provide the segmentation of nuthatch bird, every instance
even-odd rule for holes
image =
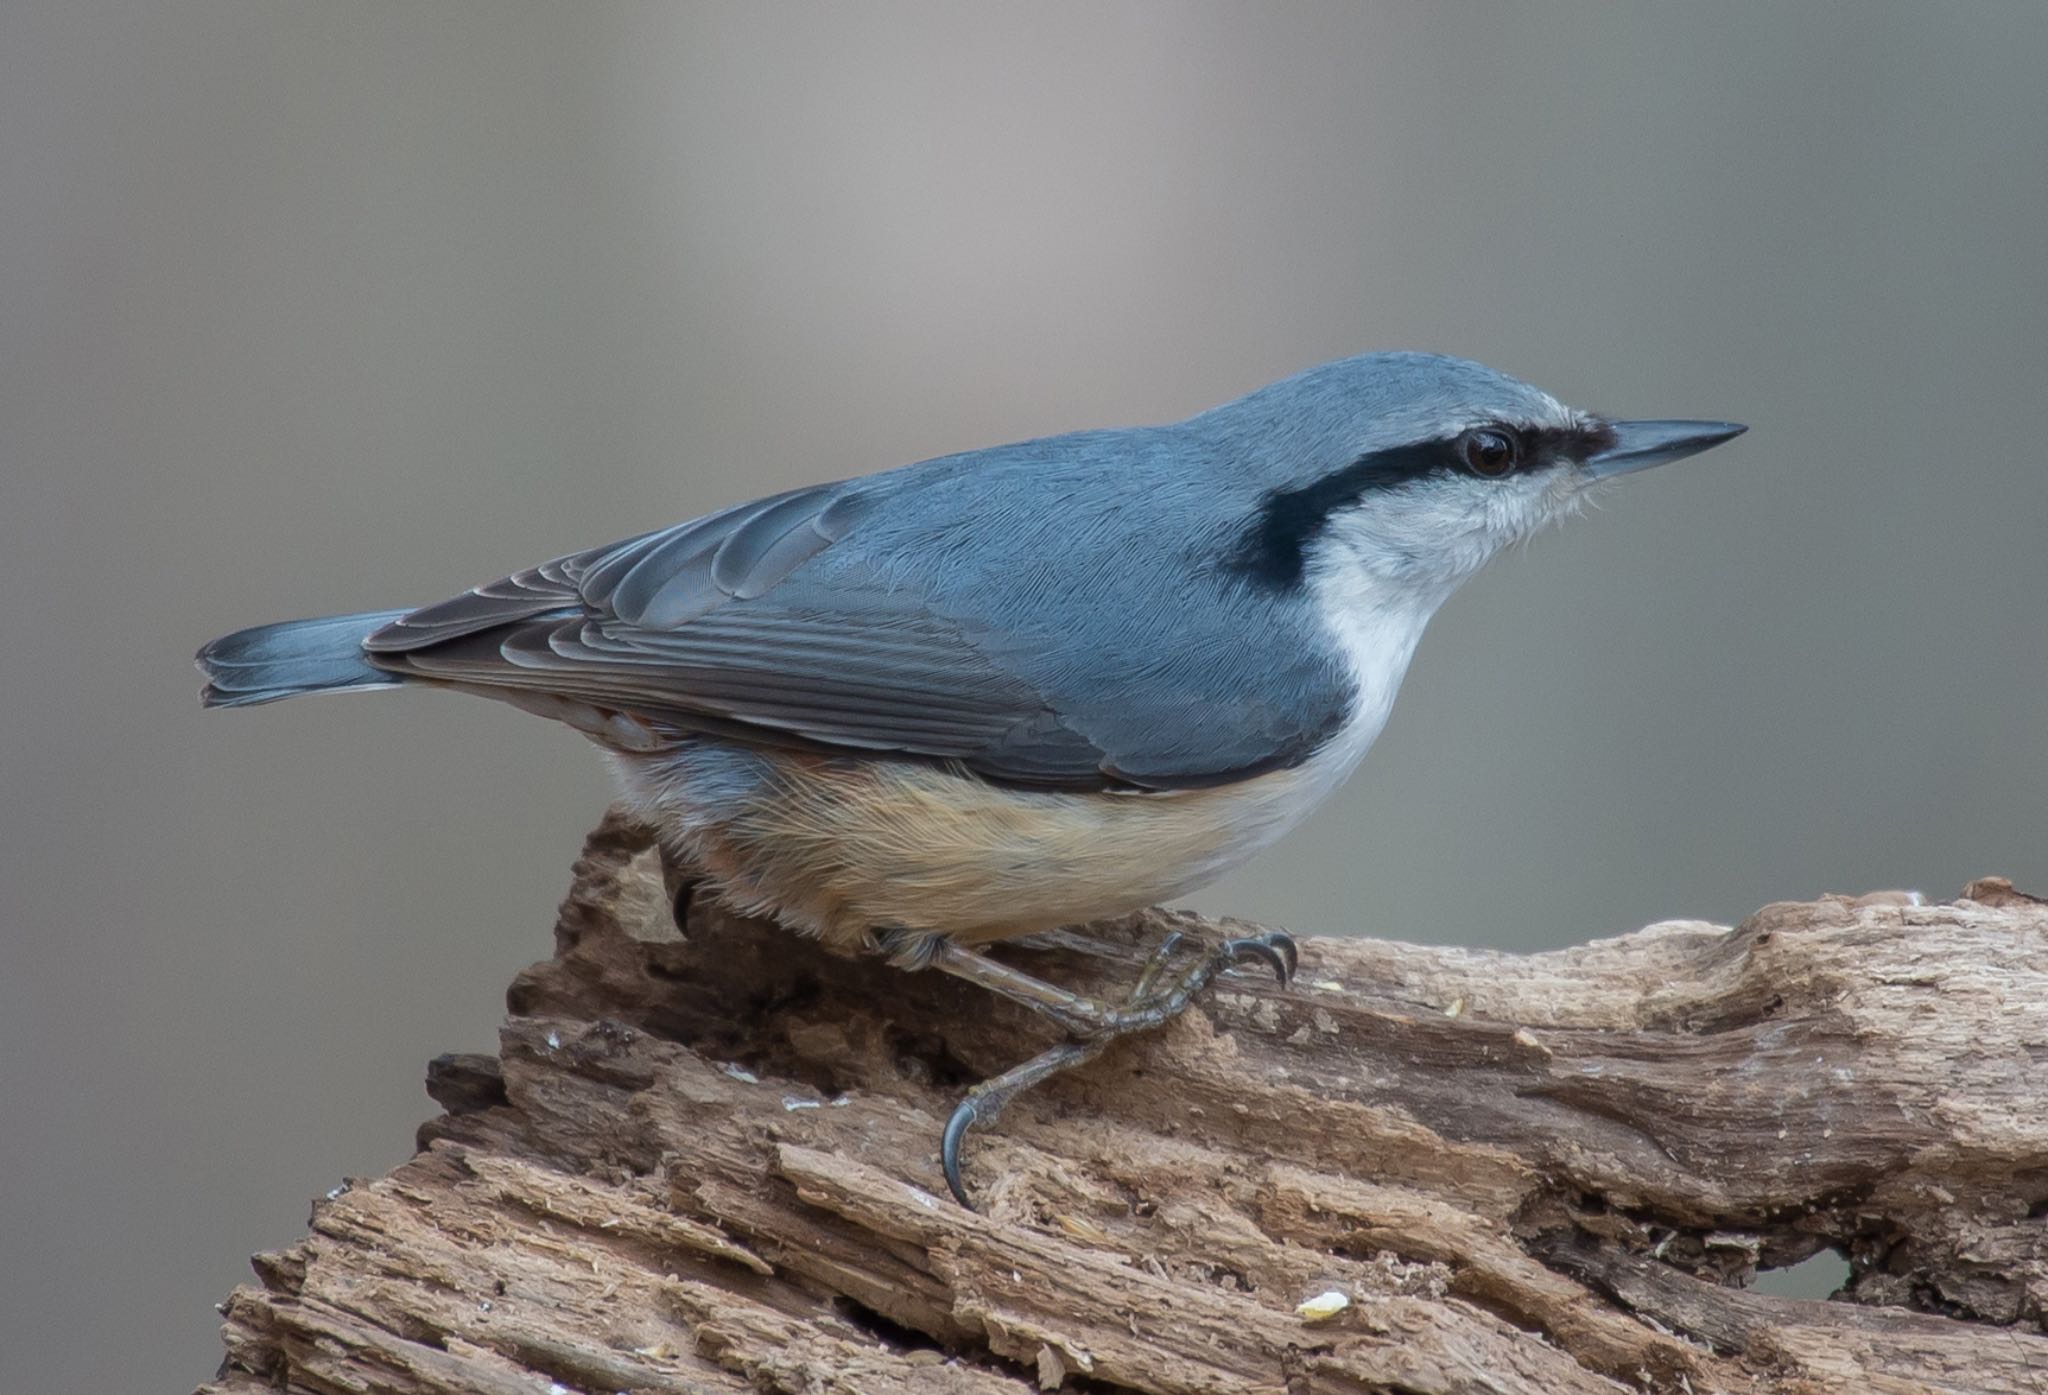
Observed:
[[[1603,420],[1477,363],[1421,353],[1377,353],[1330,362],[1173,425],[1082,432],[952,456],[772,496],[521,571],[434,606],[273,624],[216,639],[199,653],[206,706],[250,706],[304,693],[424,685],[486,695],[565,723],[597,742],[668,850],[732,906],[836,943],[960,976],[1048,1015],[1068,1040],[968,1094],[945,1127],[941,1161],[958,1198],[960,1140],[1022,1088],[1096,1054],[1114,1037],[1160,1025],[1231,964],[1263,961],[1286,982],[1296,957],[1284,935],[1159,949],[1123,1004],[1096,1004],[985,956],[991,943],[1126,912],[1200,887],[1272,843],[1338,787],[1380,733],[1421,632],[1449,595],[1502,549],[1575,510],[1604,481],[1707,449],[1746,429],[1730,422]]]

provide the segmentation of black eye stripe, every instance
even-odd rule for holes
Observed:
[[[1584,426],[1548,426],[1515,428],[1515,432],[1524,458],[1532,467],[1552,465],[1563,459],[1582,460],[1610,445],[1613,439],[1612,429],[1603,422],[1595,420]]]
[[[1332,514],[1376,491],[1390,490],[1433,477],[1505,478],[1522,471],[1548,468],[1563,459],[1581,459],[1600,450],[1613,438],[1609,427],[1597,422],[1585,427],[1479,427],[1472,430],[1496,430],[1510,437],[1516,446],[1514,467],[1500,477],[1478,476],[1467,464],[1464,445],[1472,432],[1370,452],[1345,467],[1300,488],[1270,491],[1225,564],[1228,570],[1272,589],[1291,589],[1302,584],[1306,550]]]

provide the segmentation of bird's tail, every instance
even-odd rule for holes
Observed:
[[[195,657],[207,681],[200,694],[204,707],[253,706],[307,693],[394,687],[404,680],[398,675],[374,667],[367,661],[361,643],[370,633],[408,612],[386,611],[282,622],[236,632],[210,642]]]

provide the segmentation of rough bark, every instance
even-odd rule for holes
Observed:
[[[1942,906],[1895,894],[1768,906],[1734,929],[1684,921],[1535,957],[1334,938],[1306,942],[1295,988],[1235,977],[1178,1022],[1022,1099],[969,1145],[979,1215],[946,1200],[935,1157],[939,1124],[964,1085],[1020,1061],[1048,1039],[1039,1022],[962,984],[836,957],[784,933],[695,904],[677,934],[658,863],[635,828],[614,816],[590,837],[557,926],[558,953],[514,982],[499,1055],[441,1058],[428,1086],[448,1112],[423,1126],[412,1162],[315,1203],[309,1237],[255,1262],[258,1280],[224,1304],[227,1359],[210,1392],[468,1391],[1197,1392],[2048,1392],[2048,905],[1989,880]],[[1113,996],[1165,928],[1217,932],[1194,917],[1155,911],[1097,930],[1097,946],[1015,951],[1044,975]],[[1745,1281],[1829,1246],[1849,1256],[1853,1277],[1833,1301],[1763,1297]],[[1349,1303],[1321,1322],[1296,1307],[1333,1289]]]

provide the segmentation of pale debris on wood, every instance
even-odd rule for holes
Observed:
[[[1341,1290],[1332,1288],[1306,1299],[1296,1306],[1295,1312],[1304,1322],[1313,1323],[1326,1322],[1342,1314],[1350,1305],[1351,1301],[1348,1295]]]

